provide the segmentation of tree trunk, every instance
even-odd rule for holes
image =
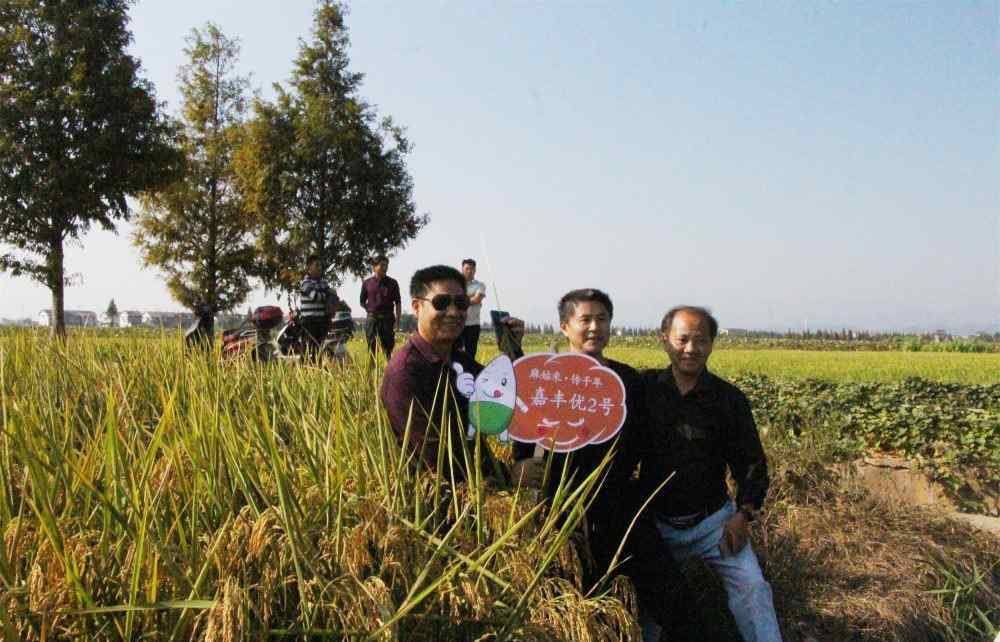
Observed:
[[[50,320],[51,336],[55,338],[65,339],[66,335],[64,307],[64,250],[62,237],[57,234],[50,243],[50,250],[48,260],[48,269],[49,287],[52,294],[52,316]]]

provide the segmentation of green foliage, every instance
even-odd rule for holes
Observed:
[[[193,30],[185,50],[190,62],[179,71],[180,90],[184,98],[178,150],[185,159],[183,175],[162,190],[147,193],[143,199],[143,211],[137,222],[134,240],[141,251],[145,265],[156,267],[165,274],[168,288],[175,300],[191,310],[206,306],[214,311],[230,310],[245,301],[250,291],[249,273],[253,265],[252,218],[244,212],[236,187],[232,161],[235,149],[240,141],[246,106],[247,79],[234,73],[239,54],[239,43],[228,38],[210,22],[201,30]]]
[[[938,588],[929,591],[938,598],[952,616],[952,620],[944,629],[946,642],[962,642],[966,640],[995,640],[1000,634],[1000,596],[994,588],[992,577],[1000,574],[1000,568],[980,568],[975,559],[958,561],[938,558],[932,561],[932,571],[937,577]],[[982,603],[994,605],[991,607],[981,607]]]
[[[237,155],[236,169],[248,211],[256,218],[258,259],[257,274],[267,287],[290,290],[298,283],[307,255],[316,254],[331,271],[334,282],[343,272],[361,276],[368,271],[370,257],[402,247],[427,223],[427,217],[416,214],[412,193],[413,185],[405,161],[411,147],[402,130],[388,118],[378,120],[375,110],[358,95],[362,75],[348,70],[348,38],[342,5],[323,1],[316,10],[312,40],[302,43],[293,69],[290,92],[276,84],[276,102],[257,100],[245,141]]]
[[[1000,496],[1000,383],[989,385],[968,385],[909,379],[894,383],[837,383],[813,380],[792,381],[772,379],[762,375],[743,375],[732,380],[750,397],[758,423],[773,429],[800,435],[806,426],[818,426],[836,436],[845,457],[873,451],[901,455],[920,464],[937,479],[944,482],[956,504],[978,511],[1000,511],[995,499]]]
[[[0,241],[13,246],[13,251],[0,255],[0,269],[28,276],[49,288],[53,295],[54,331],[63,335],[64,241],[78,238],[94,224],[112,231],[117,221],[130,216],[126,197],[165,184],[176,165],[176,155],[169,143],[172,127],[160,116],[150,83],[138,76],[139,62],[125,52],[130,41],[126,0],[104,0],[100,2],[39,2],[32,0],[8,0],[0,4]]]

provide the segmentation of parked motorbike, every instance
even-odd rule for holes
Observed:
[[[225,361],[248,355],[260,362],[268,362],[280,351],[272,336],[273,331],[283,322],[284,315],[280,306],[262,306],[255,309],[243,323],[236,328],[224,330],[222,337],[222,357]]]
[[[257,361],[266,362],[278,359],[300,360],[306,354],[309,339],[305,330],[298,321],[297,310],[291,309],[286,322],[281,308],[277,306],[262,306],[254,310],[249,317],[237,328],[223,331],[222,359],[234,359],[248,354]],[[320,353],[333,361],[342,362],[346,357],[346,342],[354,332],[349,310],[336,312],[329,333],[320,346]]]

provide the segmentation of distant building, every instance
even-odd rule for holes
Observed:
[[[0,326],[29,327],[36,325],[36,320],[31,318],[11,319],[5,318],[0,320]]]
[[[118,316],[118,327],[126,328],[140,326],[143,322],[143,313],[139,311],[129,310],[127,311],[121,311]]]
[[[929,334],[930,338],[935,342],[939,342],[951,340],[952,336],[945,330],[941,329],[938,329]]]
[[[161,328],[181,328],[190,325],[194,320],[194,316],[192,313],[178,312],[146,312],[142,314],[142,324],[147,326]]]
[[[718,331],[720,336],[728,336],[735,337],[739,336],[741,337],[749,335],[749,330],[740,328],[722,328]]]
[[[66,327],[96,327],[98,324],[98,318],[97,314],[91,311],[71,310],[64,310],[64,322]],[[37,318],[38,325],[47,327],[51,327],[54,316],[52,309],[47,309],[40,312]]]

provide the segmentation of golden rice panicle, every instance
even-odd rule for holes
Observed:
[[[364,577],[374,564],[374,559],[371,553],[372,535],[371,530],[366,523],[360,523],[353,526],[346,536],[343,556],[341,562],[344,568],[354,577]]]
[[[265,541],[268,537],[262,532],[257,541],[255,552],[251,556],[251,544],[256,524],[254,520],[252,507],[244,505],[230,525],[224,526],[226,543],[217,549],[217,561],[220,575],[224,576],[228,575],[235,576],[248,573],[248,568],[252,561],[259,561],[261,549],[266,546]],[[262,526],[262,531],[268,530],[266,526]]]
[[[249,604],[246,593],[235,578],[230,577],[223,580],[222,587],[215,606],[209,612],[206,621],[204,638],[206,642],[234,642],[246,639],[249,630],[247,626],[247,615],[249,608]]]
[[[248,542],[248,558],[256,563],[272,561],[272,556],[276,556],[281,550],[283,546],[285,535],[278,506],[271,506],[262,512],[255,523]]]
[[[607,594],[588,599],[572,584],[561,578],[547,578],[538,589],[539,601],[532,606],[529,615],[531,622],[552,632],[556,639],[578,642],[625,642],[642,638],[636,617],[616,598]]]

